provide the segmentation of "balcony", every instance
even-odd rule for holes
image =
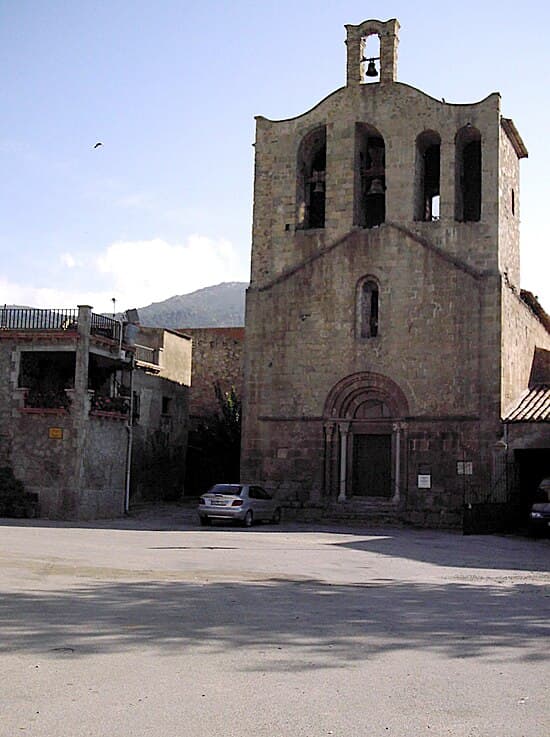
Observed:
[[[0,308],[0,332],[5,331],[55,333],[77,333],[79,328],[79,309],[46,309],[24,308],[10,308],[6,307]],[[91,313],[90,334],[108,339],[113,341],[120,342],[122,325],[119,321],[101,314]]]
[[[110,415],[115,415],[126,419],[128,415],[130,406],[130,401],[129,397],[123,396],[111,396],[99,394],[93,394],[91,397],[91,407],[90,412],[91,414]]]

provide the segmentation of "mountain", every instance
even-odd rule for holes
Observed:
[[[244,315],[245,293],[248,284],[243,282],[228,282],[204,288],[185,295],[174,296],[161,302],[138,308],[139,317],[141,325],[151,327],[181,328],[186,327],[235,327],[244,325]]]

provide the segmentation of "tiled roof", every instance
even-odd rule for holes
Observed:
[[[550,422],[550,384],[536,386],[527,391],[520,399],[516,406],[512,409],[504,419],[507,422]]]

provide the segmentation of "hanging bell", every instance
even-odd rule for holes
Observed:
[[[313,193],[320,193],[324,192],[324,185],[325,171],[317,171],[313,171],[310,181],[313,183]]]
[[[376,178],[372,180],[372,181],[366,195],[369,196],[375,195],[384,194],[385,190],[381,179]]]
[[[375,61],[372,57],[371,59],[365,59],[365,61],[368,61],[368,65],[365,74],[366,77],[376,77],[378,76],[378,72],[376,68]]]

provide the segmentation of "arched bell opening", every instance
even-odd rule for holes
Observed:
[[[415,205],[414,220],[429,222],[439,219],[440,177],[440,155],[441,139],[438,133],[432,130],[427,130],[420,133],[416,140],[415,198]]]
[[[455,220],[462,222],[475,222],[481,220],[482,190],[482,155],[481,134],[479,130],[470,124],[458,130],[455,140]]]
[[[326,176],[326,126],[320,126],[305,136],[300,143],[297,160],[297,229],[304,229],[325,228]]]
[[[354,224],[361,227],[368,228],[376,227],[385,221],[386,205],[385,143],[382,135],[375,127],[365,123],[357,123],[355,138],[355,193]]]

